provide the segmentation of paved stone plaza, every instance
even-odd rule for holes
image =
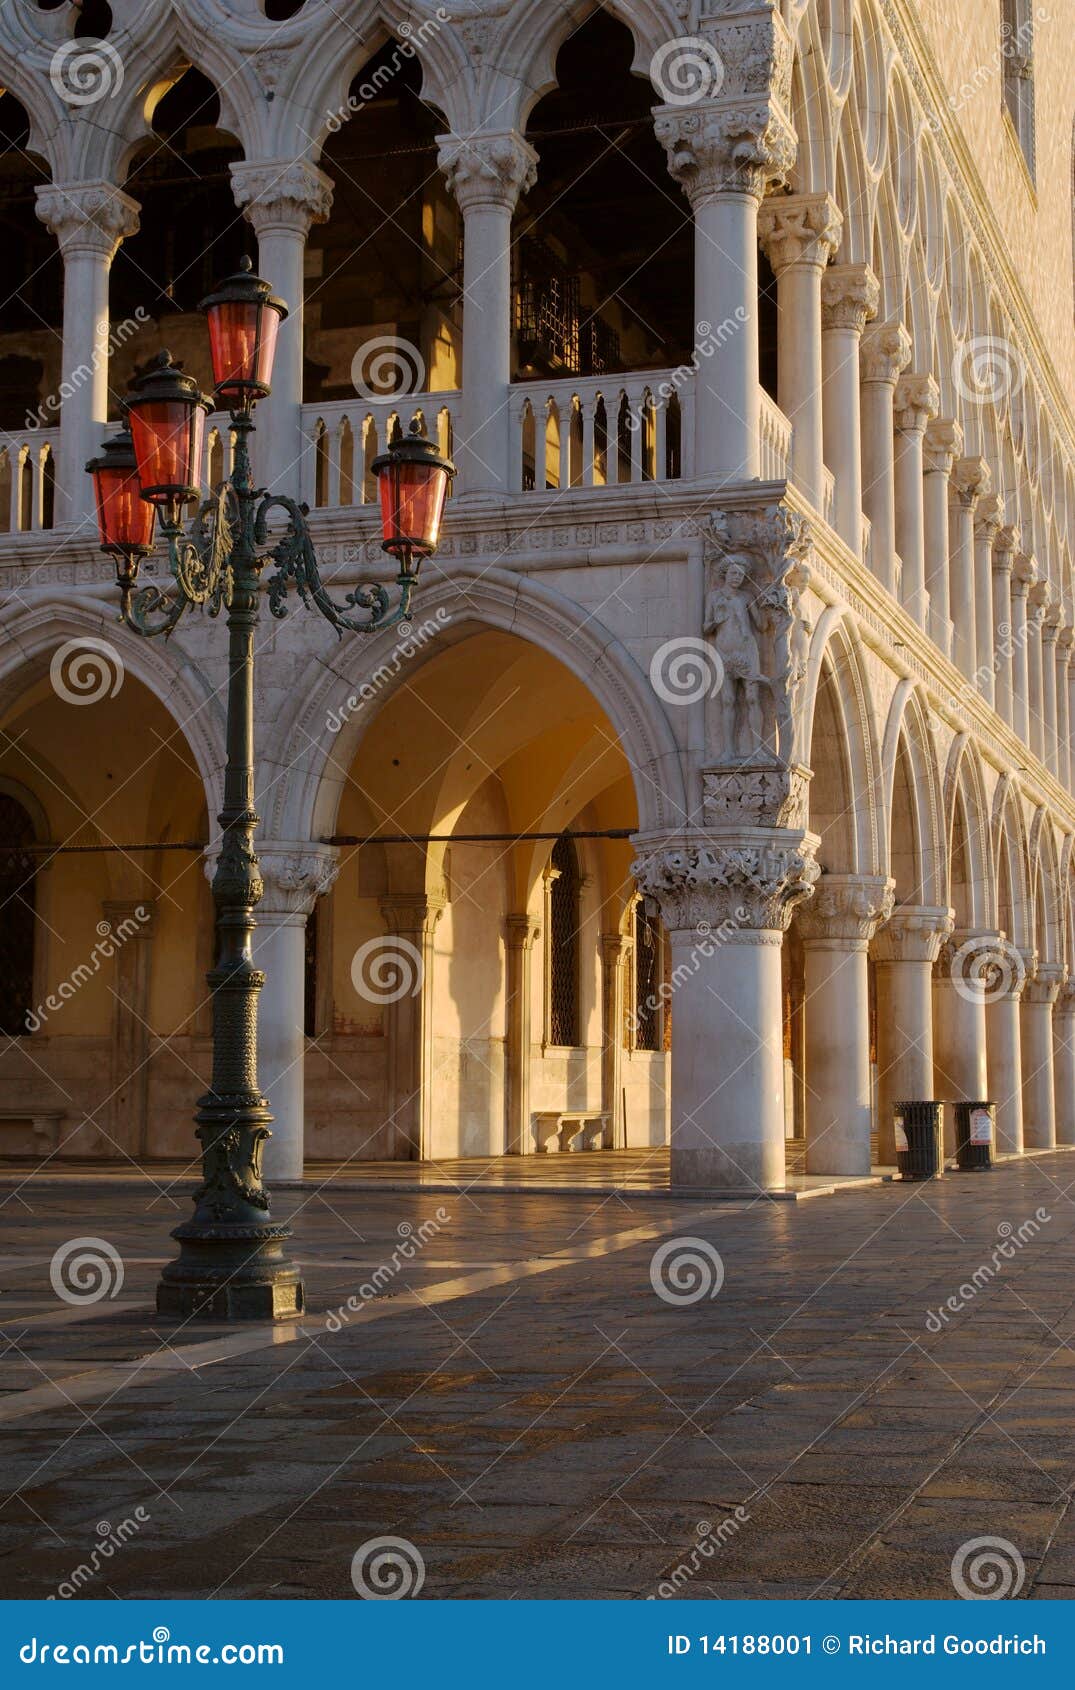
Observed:
[[[355,1598],[351,1561],[374,1538],[404,1539],[421,1559],[424,1597],[950,1597],[952,1559],[971,1539],[1002,1537],[1023,1559],[1023,1597],[1075,1596],[1073,1275],[1075,1158],[1058,1153],[927,1186],[876,1185],[805,1203],[693,1202],[584,1195],[348,1191],[344,1184],[289,1194],[311,1307],[301,1326],[163,1329],[149,1310],[169,1227],[187,1210],[183,1191],[158,1196],[151,1185],[4,1183],[2,1531],[5,1596]],[[122,1256],[124,1281],[116,1297],[72,1306],[74,1256],[52,1289],[49,1260],[70,1239],[102,1238]],[[928,1321],[963,1285],[964,1312]]]

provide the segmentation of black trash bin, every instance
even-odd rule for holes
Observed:
[[[957,1164],[958,1171],[989,1171],[993,1166],[993,1152],[995,1136],[995,1103],[987,1101],[959,1101],[955,1107],[955,1129]]]
[[[942,1101],[900,1101],[894,1104],[894,1130],[899,1176],[905,1182],[943,1178],[942,1134]]]

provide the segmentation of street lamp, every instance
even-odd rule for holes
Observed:
[[[182,508],[197,497],[207,398],[163,351],[135,386],[125,410],[129,422],[86,467],[94,479],[101,546],[116,562],[121,618],[139,636],[169,635],[190,606],[227,613],[229,648],[225,778],[220,851],[213,882],[217,948],[215,967],[207,975],[213,1005],[213,1063],[210,1090],[197,1102],[196,1131],[202,1147],[202,1182],[194,1194],[195,1215],[172,1232],[181,1252],[163,1271],[157,1291],[157,1312],[182,1318],[261,1319],[298,1316],[305,1305],[300,1273],[284,1253],[291,1228],[273,1221],[260,1167],[271,1118],[257,1075],[257,1001],[265,976],[253,963],[254,910],[263,890],[254,843],[253,648],[263,568],[275,566],[265,583],[270,611],[283,618],[291,585],[338,630],[366,634],[401,623],[408,615],[421,559],[434,551],[454,466],[424,437],[417,421],[372,464],[380,489],[384,548],[398,560],[396,604],[380,582],[353,589],[341,605],[331,598],[321,580],[304,507],[286,496],[254,486],[248,446],[254,403],[269,393],[277,332],[287,308],[246,262],[205,300],[217,400],[230,408],[235,452],[230,477],[202,503],[188,533],[182,527]],[[167,546],[172,586],[137,585],[139,563],[152,550],[154,514]],[[269,543],[268,516],[277,507],[288,517],[282,536]]]

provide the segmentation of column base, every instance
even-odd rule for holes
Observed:
[[[670,1156],[670,1183],[672,1187],[741,1192],[748,1195],[764,1191],[782,1191],[786,1189],[786,1155],[783,1140],[770,1144],[751,1141],[728,1143],[719,1147],[689,1148],[672,1146]]]
[[[305,1295],[299,1269],[284,1256],[284,1244],[292,1236],[289,1226],[269,1223],[263,1226],[201,1225],[193,1221],[175,1229],[171,1235],[181,1244],[179,1259],[163,1269],[156,1295],[157,1313],[183,1319],[195,1318],[218,1321],[295,1319],[305,1311]]]

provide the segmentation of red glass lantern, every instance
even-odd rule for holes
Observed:
[[[455,474],[455,464],[441,456],[425,435],[420,419],[414,418],[408,434],[392,442],[385,453],[374,460],[371,471],[378,479],[382,521],[383,549],[399,557],[406,570],[411,570],[414,555],[420,560],[435,551],[450,483]]]
[[[269,393],[279,325],[288,313],[284,301],[272,295],[269,283],[252,273],[251,259],[244,257],[237,272],[227,278],[199,305],[208,318],[211,355],[217,399],[222,406],[232,410],[246,410]]]
[[[178,525],[181,506],[198,497],[205,417],[210,404],[193,379],[174,365],[169,352],[161,351],[150,370],[136,381],[134,394],[128,401],[128,414],[142,498],[159,509],[163,527]]]
[[[100,454],[86,463],[86,470],[93,477],[101,549],[117,556],[143,557],[153,550],[154,506],[142,498],[131,434],[125,422],[115,434],[103,443]]]

